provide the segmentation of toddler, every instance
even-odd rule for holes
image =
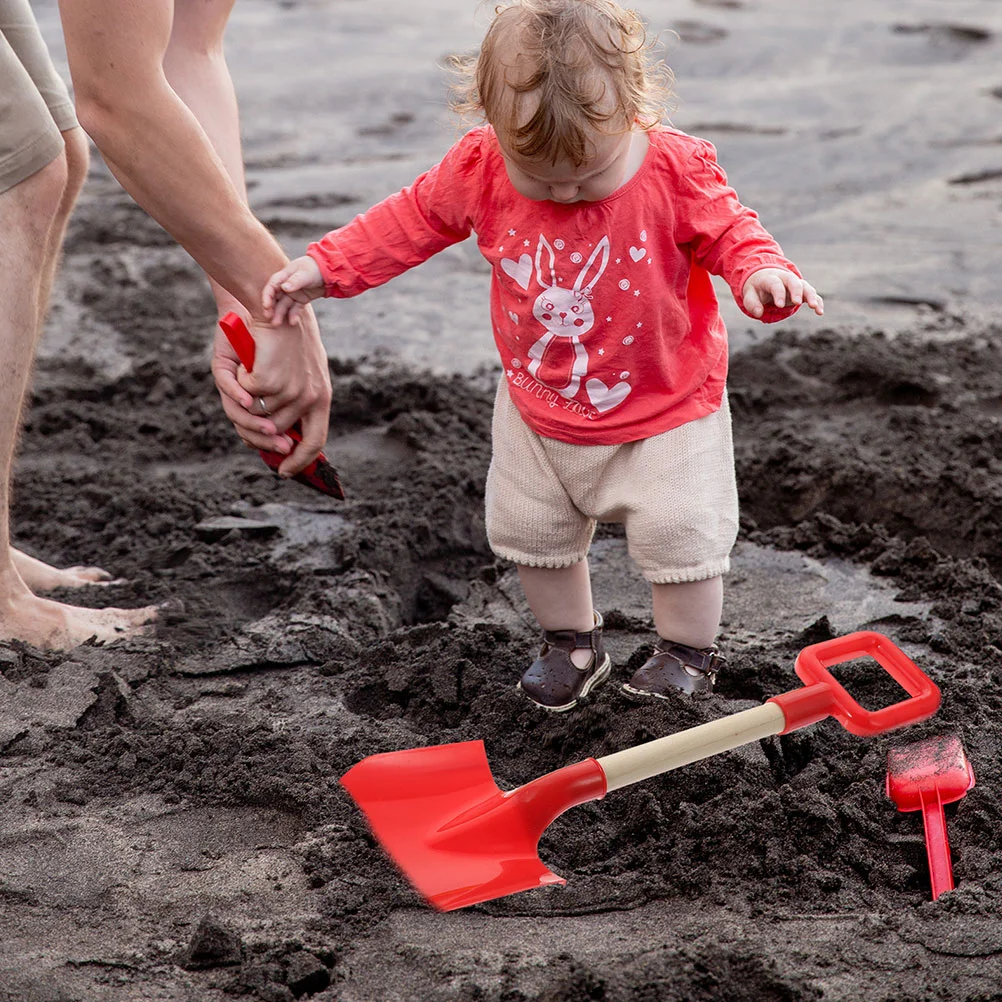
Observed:
[[[650,584],[657,639],[653,654],[622,688],[636,699],[710,690],[723,660],[714,645],[722,608],[722,580],[737,533],[738,513],[726,380],[728,343],[709,274],[723,276],[744,312],[767,323],[785,319],[805,303],[821,316],[823,301],[727,183],[711,144],[663,124],[657,65],[651,61],[642,20],[612,0],[512,0],[497,11],[478,56],[466,62],[465,108],[476,108],[487,122],[464,135],[437,164],[410,185],[322,239],[270,279],[262,295],[266,312],[279,324],[317,296],[350,297],[383,283],[475,232],[480,250],[491,266],[490,317],[503,369],[497,390],[486,492],[486,528],[493,552],[516,563],[526,598],[542,629],[542,647],[518,687],[546,710],[568,711],[609,676],[611,663],[602,643],[602,616],[593,609],[587,554],[597,521],[622,522],[631,555]]]

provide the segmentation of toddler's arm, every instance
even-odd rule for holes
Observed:
[[[278,326],[284,323],[295,324],[299,318],[303,306],[315,299],[324,297],[325,285],[319,266],[310,256],[303,256],[295,259],[270,277],[262,292],[262,300],[265,316],[270,317],[272,325]]]
[[[824,315],[823,299],[810,284],[790,271],[778,268],[765,268],[753,272],[745,281],[742,298],[744,310],[756,318],[762,318],[768,305],[781,309],[789,304],[799,306],[805,303],[819,316]]]
[[[749,315],[765,323],[773,323],[792,315],[804,301],[820,316],[823,306],[815,290],[800,277],[796,265],[785,256],[780,246],[762,225],[756,212],[741,203],[716,160],[716,152],[710,143],[699,139],[681,177],[679,209],[676,225],[676,243],[691,246],[694,262],[710,273],[725,278],[738,305]]]
[[[485,129],[474,129],[449,150],[443,159],[408,185],[307,247],[307,256],[301,257],[270,277],[262,293],[263,307],[274,324],[285,316],[296,319],[305,304],[318,297],[349,298],[388,281],[470,235],[474,216],[485,192],[483,161],[487,149]]]

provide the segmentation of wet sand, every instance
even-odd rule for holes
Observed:
[[[219,409],[205,362],[212,304],[198,271],[96,165],[73,224],[19,459],[13,534],[31,552],[58,563],[103,563],[128,582],[85,595],[92,605],[173,602],[154,637],[54,654],[0,644],[0,999],[31,1002],[261,999],[434,1000],[983,1000],[997,997],[1002,939],[999,768],[1002,644],[1000,448],[1002,404],[997,285],[1002,156],[998,126],[1001,13],[993,3],[747,4],[723,1],[646,7],[655,24],[679,32],[672,56],[683,98],[676,124],[714,140],[733,181],[827,298],[827,317],[758,330],[735,318],[732,392],[743,530],[728,583],[722,646],[731,663],[713,696],[637,707],[618,692],[653,640],[647,596],[615,527],[601,529],[593,553],[597,600],[607,620],[614,680],[569,716],[542,715],[513,689],[536,639],[510,568],[489,554],[481,521],[493,384],[483,268],[466,246],[351,304],[323,304],[335,389],[329,450],[350,497],[342,504],[274,480],[257,457],[239,448]],[[945,701],[937,717],[900,735],[861,741],[830,721],[701,762],[568,812],[543,835],[539,856],[569,882],[443,915],[429,911],[381,852],[337,778],[366,754],[480,738],[502,786],[755,705],[796,685],[792,662],[805,645],[863,627],[889,634],[940,684]],[[253,204],[292,251],[432,163],[454,135],[435,59],[476,42],[485,12],[442,0],[372,23],[373,4],[238,2],[229,51],[242,101]],[[948,815],[958,889],[931,903],[919,816],[898,813],[884,794],[885,754],[891,745],[944,732],[961,736],[979,783]],[[888,697],[875,673],[861,670],[853,689],[868,706]],[[50,4],[38,5],[48,32],[56,25]],[[298,53],[334,53],[314,68]]]

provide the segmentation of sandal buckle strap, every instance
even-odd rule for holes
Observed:
[[[655,647],[655,653],[665,654],[679,662],[682,666],[692,668],[712,678],[717,674],[721,667],[726,665],[726,659],[718,653],[716,647],[701,649],[694,648],[674,642],[659,640]]]
[[[595,635],[601,637],[603,626],[603,620],[600,613],[595,612],[595,624],[591,631],[581,632],[567,630],[543,631],[543,641],[548,646],[570,651],[576,648],[589,648],[595,651],[599,650]]]
[[[543,631],[543,641],[550,646],[570,650],[577,648],[594,648],[594,631],[580,633],[567,630],[559,631]]]

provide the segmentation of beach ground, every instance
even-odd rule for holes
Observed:
[[[571,715],[544,715],[513,688],[537,640],[510,566],[493,559],[484,537],[482,510],[494,379],[484,268],[464,245],[361,300],[321,306],[335,389],[329,451],[349,494],[342,504],[275,480],[225,423],[206,366],[213,304],[197,268],[96,163],[71,228],[18,459],[13,535],[30,553],[60,564],[101,563],[124,581],[60,598],[96,605],[165,605],[153,636],[54,654],[0,643],[0,999],[12,1002],[221,1002],[226,999],[450,1002],[998,1000],[1002,973],[1002,807],[1000,803],[1002,420],[998,226],[1002,209],[1002,10],[994,2],[692,2],[644,8],[655,27],[678,33],[670,51],[681,98],[675,124],[713,140],[734,184],[826,297],[826,316],[757,330],[727,306],[734,350],[730,383],[743,525],[727,585],[721,646],[730,663],[713,696],[634,705],[618,691],[653,642],[648,596],[616,526],[600,528],[591,557],[614,664],[613,680]],[[798,685],[792,666],[802,647],[864,627],[890,635],[941,686],[944,704],[934,719],[899,734],[863,741],[829,721],[685,767],[568,812],[546,830],[539,856],[568,882],[442,915],[427,908],[384,855],[337,778],[367,754],[481,738],[501,787],[749,707]],[[437,59],[476,44],[485,9],[452,2],[374,4],[238,2],[228,49],[242,103],[252,203],[292,253],[432,163],[454,136]],[[898,813],[883,791],[888,748],[945,733],[962,737],[978,784],[947,814],[958,888],[932,903],[919,815]],[[866,706],[895,698],[870,664],[847,681]],[[55,5],[38,3],[39,19],[58,48]]]

